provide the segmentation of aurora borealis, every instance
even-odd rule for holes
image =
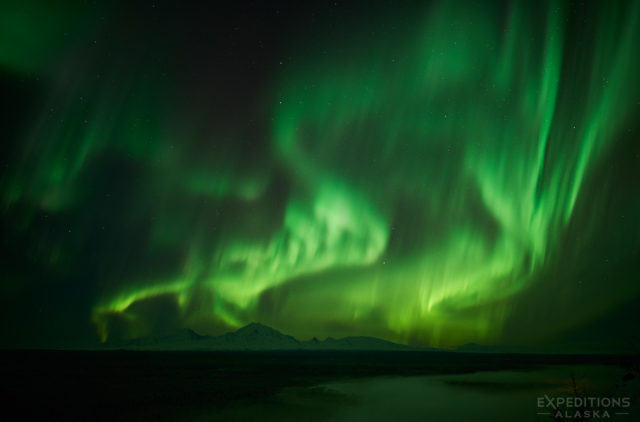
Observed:
[[[0,77],[3,133],[0,202],[2,209],[2,317],[6,347],[72,347],[143,336],[177,327],[216,335],[256,320],[299,338],[369,335],[418,346],[455,347],[469,342],[547,350],[601,350],[637,343],[640,246],[640,2],[481,2],[443,1],[407,3],[227,3],[220,5],[181,2],[70,3],[13,1],[0,3]]]

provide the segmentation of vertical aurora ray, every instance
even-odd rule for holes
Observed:
[[[258,319],[299,337],[365,334],[413,344],[450,347],[469,342],[504,343],[504,325],[520,317],[519,301],[562,261],[569,229],[579,214],[585,242],[597,242],[599,214],[584,218],[595,172],[631,131],[638,110],[640,62],[635,50],[640,40],[639,2],[598,2],[578,12],[564,2],[479,4],[444,1],[405,10],[374,10],[333,25],[285,30],[273,69],[265,70],[261,90],[252,91],[237,108],[223,87],[234,77],[222,73],[223,61],[199,69],[205,58],[184,65],[177,46],[202,37],[200,33],[153,37],[173,17],[149,26],[149,34],[138,38],[137,28],[116,36],[97,25],[70,25],[70,36],[44,25],[41,32],[24,34],[19,24],[4,26],[4,34],[21,41],[0,51],[0,68],[13,75],[37,75],[45,86],[0,178],[0,200],[15,239],[28,239],[28,256],[50,275],[85,280],[90,287],[90,317],[102,339],[141,336],[159,329],[156,319],[214,334]],[[11,6],[17,23],[44,19],[27,7]],[[557,283],[567,286],[579,264],[567,262]],[[634,283],[609,298],[612,305],[638,293]],[[68,10],[52,9],[62,23],[81,20]],[[72,40],[74,35],[94,38],[88,46]],[[32,55],[19,53],[18,45],[31,45]]]

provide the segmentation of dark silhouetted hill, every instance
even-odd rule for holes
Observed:
[[[155,350],[162,351],[181,350],[240,351],[313,350],[328,351],[332,350],[377,351],[401,351],[424,350],[391,342],[373,337],[357,336],[338,339],[328,338],[324,340],[313,339],[306,341],[300,341],[289,335],[284,334],[270,327],[257,323],[252,323],[235,331],[218,336],[212,336],[200,335],[189,329],[180,330],[162,335],[137,338],[117,345],[109,345],[108,348],[131,350]]]

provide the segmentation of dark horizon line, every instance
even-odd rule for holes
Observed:
[[[559,350],[547,351],[528,350],[523,347],[519,347],[491,345],[484,345],[476,343],[467,343],[451,348],[422,347],[403,344],[372,336],[361,336],[355,335],[336,338],[330,336],[321,341],[315,336],[308,340],[300,340],[291,335],[283,333],[277,329],[258,322],[251,322],[235,330],[216,335],[200,334],[192,328],[177,328],[155,336],[151,335],[133,338],[122,342],[118,346],[101,343],[93,346],[75,347],[0,347],[0,352],[28,352],[32,351],[51,352],[129,352],[194,353],[235,354],[291,354],[342,353],[347,354],[370,353],[390,354],[395,353],[428,354],[485,355],[498,355],[507,356],[511,355],[526,356],[570,356],[579,357],[584,356],[619,357],[640,356],[640,352],[636,351],[599,352],[581,351],[563,351]],[[190,332],[203,339],[214,339],[235,333],[252,326],[258,326],[274,331],[283,336],[290,337],[298,343],[310,343],[314,341],[321,343],[358,338],[371,339],[387,343],[401,348],[397,350],[371,349],[231,349],[145,349],[134,349],[125,345],[138,340],[156,337],[168,336],[172,333]],[[464,350],[467,346],[478,347],[478,350]]]

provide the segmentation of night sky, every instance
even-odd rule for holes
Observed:
[[[1,214],[0,293],[1,347],[85,347],[184,328],[216,336],[256,320],[300,339],[368,335],[410,345],[451,348],[470,342],[539,351],[638,351],[640,315],[640,2],[307,2],[66,2],[0,1],[0,210]]]

